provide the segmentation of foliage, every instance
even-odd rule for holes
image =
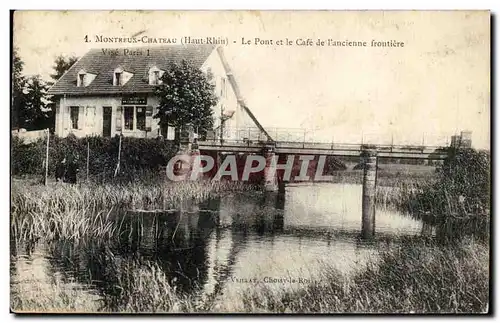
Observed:
[[[213,128],[213,112],[212,107],[217,104],[217,98],[214,91],[215,87],[211,82],[210,77],[184,59],[180,64],[175,64],[165,72],[161,78],[161,84],[157,86],[155,93],[160,99],[159,109],[157,114],[153,117],[160,119],[160,126],[164,129],[169,125],[179,129],[190,125],[198,129],[200,134]]]
[[[450,148],[448,155],[442,166],[436,168],[435,181],[430,182],[420,190],[408,191],[404,205],[410,212],[437,227],[438,235],[443,239],[451,239],[465,235],[471,234],[483,239],[488,239],[489,235],[490,200],[490,156],[488,152],[471,149],[460,149]]]
[[[23,107],[18,112],[19,119],[21,127],[25,128],[28,130],[36,130],[49,128],[53,128],[54,124],[54,110],[49,106],[51,102],[47,93],[49,87],[38,75],[27,77],[25,80],[23,91]]]
[[[35,130],[44,129],[53,126],[54,116],[53,110],[50,104],[50,96],[47,95],[48,88],[48,84],[41,79],[39,75],[29,76],[23,76],[23,69],[24,63],[20,57],[17,48],[14,47],[12,65],[12,89],[11,122],[12,128],[24,128],[28,130]]]
[[[15,128],[19,127],[18,113],[24,105],[24,97],[23,92],[24,84],[25,80],[22,74],[24,63],[21,59],[18,53],[18,49],[15,47],[13,48],[12,65],[12,94],[11,117],[11,127]]]
[[[438,216],[446,216],[461,217],[471,215],[482,215],[489,214],[490,202],[490,158],[488,152],[482,152],[471,149],[458,149],[450,148],[450,152],[443,165],[436,168],[436,180],[419,193],[412,197],[415,201],[410,206],[414,212],[432,213]]]
[[[61,55],[59,55],[55,60],[53,68],[54,72],[54,73],[50,75],[53,80],[56,81],[60,79],[65,73],[66,71],[70,69],[73,65],[79,58],[75,56],[66,57]]]
[[[14,47],[12,62],[12,94],[11,117],[11,128],[24,128],[28,130],[37,130],[49,128],[54,129],[55,112],[54,105],[51,101],[51,96],[47,94],[48,89],[53,82],[45,82],[39,75],[27,76],[23,75],[23,71],[24,63],[18,53],[18,49]],[[64,58],[63,56],[57,56],[54,67],[55,73],[50,76],[55,80],[59,78],[76,62],[77,58],[75,57]]]
[[[49,174],[54,174],[57,163],[65,158],[69,161],[74,160],[78,165],[82,176],[86,173],[87,142],[89,145],[89,175],[101,181],[111,179],[116,167],[118,156],[119,137],[108,138],[100,137],[77,138],[73,135],[63,138],[51,135],[49,147]],[[168,161],[177,151],[171,142],[158,139],[152,139],[123,137],[120,166],[120,177],[133,176],[147,172],[157,173],[159,167],[166,166]],[[12,175],[44,174],[44,166],[46,141],[42,139],[30,144],[24,144],[19,138],[13,138],[12,145]]]

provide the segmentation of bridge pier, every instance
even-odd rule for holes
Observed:
[[[361,155],[362,161],[364,164],[363,183],[362,194],[362,226],[361,235],[363,239],[370,239],[374,237],[375,231],[375,202],[376,192],[377,170],[377,153],[376,149],[364,149]]]
[[[263,150],[263,156],[265,157],[266,163],[263,174],[264,174],[263,182],[264,190],[268,192],[274,192],[279,190],[276,172],[276,163],[272,162],[275,157],[275,149],[274,145],[267,145]]]

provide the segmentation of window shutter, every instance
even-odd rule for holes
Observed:
[[[122,130],[122,124],[123,108],[122,106],[118,106],[117,108],[116,119],[116,124],[115,128],[117,132],[121,132]]]
[[[84,129],[86,120],[85,115],[85,107],[83,106],[79,106],[78,124],[78,130],[80,130]]]
[[[146,131],[150,132],[152,128],[153,110],[153,106],[147,106],[146,109]]]
[[[90,126],[90,106],[86,106],[85,109],[85,129],[89,130],[88,129]]]
[[[88,129],[93,131],[95,123],[95,106],[87,106],[86,109],[86,122],[85,124],[87,128]]]
[[[63,108],[63,112],[64,114],[62,122],[63,122],[63,128],[64,130],[68,130],[68,128],[71,122],[70,111],[70,107],[68,106],[64,106]]]

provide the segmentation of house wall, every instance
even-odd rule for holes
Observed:
[[[103,136],[103,107],[112,107],[111,124],[111,137],[119,133],[116,128],[118,107],[122,106],[122,96],[86,96],[84,97],[61,97],[56,106],[56,124],[55,131],[58,136],[65,137],[71,133],[78,137],[82,137],[96,135]],[[151,126],[151,131],[135,130],[127,130],[122,128],[122,132],[124,136],[139,137],[157,137],[159,133],[158,119],[152,119]],[[70,110],[72,106],[79,106],[79,129],[72,129]],[[159,102],[157,98],[153,96],[148,96],[147,101],[147,105],[153,107],[153,115],[156,114]],[[121,124],[124,125],[123,112],[121,114]]]

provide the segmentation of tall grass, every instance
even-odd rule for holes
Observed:
[[[112,264],[114,292],[103,295],[97,302],[76,302],[88,299],[84,291],[64,291],[59,284],[54,284],[40,297],[31,297],[27,300],[15,294],[11,306],[16,310],[27,310],[31,309],[49,311],[59,310],[76,312],[165,313],[227,312],[234,313],[483,313],[489,309],[489,288],[488,284],[489,270],[489,248],[484,244],[473,241],[465,241],[454,246],[443,247],[431,242],[406,241],[401,245],[391,245],[380,251],[379,257],[372,259],[364,268],[360,268],[354,275],[346,275],[326,264],[322,264],[319,276],[307,283],[289,289],[275,284],[258,283],[235,296],[230,297],[221,292],[213,302],[195,293],[188,295],[178,291],[158,265],[147,262],[141,263],[133,260],[120,265]],[[49,300],[47,295],[54,298]]]
[[[170,182],[142,183],[133,182],[125,184],[95,184],[91,183],[76,185],[54,184],[49,186],[35,185],[29,185],[23,181],[19,182],[15,181],[12,186],[11,197],[11,235],[19,242],[35,242],[40,239],[49,240],[69,239],[73,240],[86,239],[106,239],[112,237],[118,226],[111,215],[111,210],[128,209],[153,210],[158,209],[164,210],[169,209],[186,200],[202,201],[212,195],[227,191],[251,189],[252,187],[239,182],[200,181],[202,182],[187,181],[174,183]]]
[[[485,312],[488,308],[488,279],[489,275],[488,246],[473,242],[445,248],[434,245],[417,244],[413,243],[399,247],[393,247],[380,253],[380,261],[372,261],[361,271],[353,277],[345,277],[334,269],[325,267],[321,278],[296,291],[289,291],[262,286],[252,289],[244,296],[243,307],[237,310],[245,312],[342,313],[454,313]]]
[[[136,261],[132,261],[119,269],[115,277],[117,280],[117,293],[104,296],[104,306],[101,310],[107,312],[134,313],[157,313],[180,312],[194,312],[199,303],[193,296],[187,295],[180,292],[170,284],[169,279],[163,270],[156,264],[148,262],[142,264]]]

